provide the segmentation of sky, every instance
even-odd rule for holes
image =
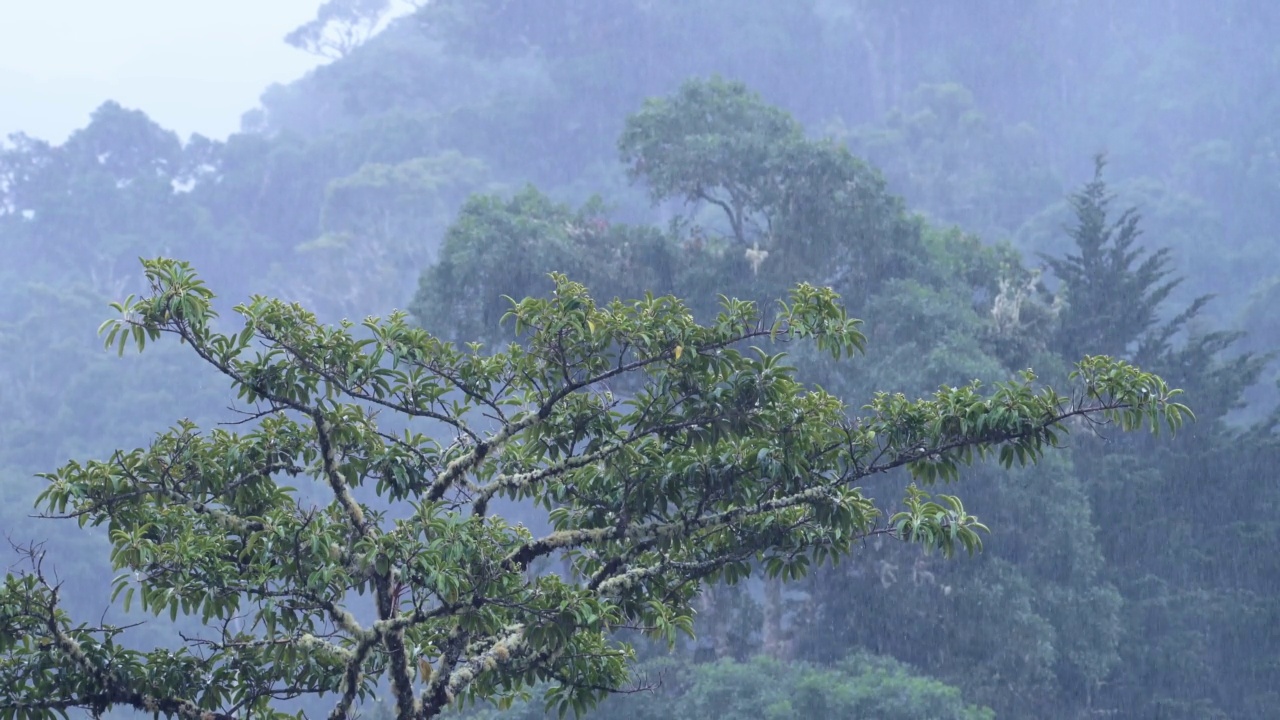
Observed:
[[[283,35],[312,18],[321,0],[0,0],[0,139],[18,131],[57,143],[87,123],[90,113],[107,99],[147,113],[154,121],[186,138],[193,132],[220,139],[239,129],[239,116],[256,105],[261,92],[272,83],[293,81],[322,60],[284,44]]]

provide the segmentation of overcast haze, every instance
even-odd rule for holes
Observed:
[[[546,700],[580,706],[616,688],[589,720],[806,720],[817,717],[893,720],[1254,720],[1280,712],[1280,0],[0,0],[0,566],[0,719],[85,720],[102,716],[546,720]],[[1176,432],[1126,433],[1133,423],[1181,418],[1194,412]]]
[[[283,43],[284,34],[313,17],[318,0],[82,0],[53,0],[25,3],[6,0],[0,13],[0,95],[5,98],[0,110],[0,136],[20,131],[56,142],[86,123],[91,112],[108,98],[144,111],[157,122],[187,138],[193,131],[219,139],[238,129],[240,114],[253,107],[265,86],[294,79],[316,64],[318,59]]]

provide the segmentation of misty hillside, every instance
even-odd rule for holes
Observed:
[[[217,295],[220,331],[238,332],[233,306],[259,294],[299,302],[326,324],[407,309],[410,322],[450,342],[500,349],[513,338],[506,297],[547,296],[553,271],[585,284],[597,299],[676,294],[709,323],[721,294],[770,304],[800,281],[834,287],[868,339],[866,354],[839,363],[798,348],[790,359],[800,378],[843,398],[855,414],[881,390],[918,396],[978,379],[990,385],[1028,368],[1057,388],[1084,355],[1123,357],[1180,389],[1196,418],[1171,438],[1079,423],[1039,465],[1005,471],[993,463],[962,469],[951,491],[990,529],[982,554],[946,559],[892,539],[870,539],[844,560],[785,586],[762,580],[716,586],[698,599],[697,640],[636,644],[641,666],[658,689],[607,699],[590,718],[1274,718],[1280,689],[1280,145],[1280,4],[1234,0],[975,0],[429,0],[359,43],[337,43],[354,27],[374,27],[388,3],[333,0],[350,11],[293,36],[293,43],[334,57],[294,83],[269,87],[227,141],[181,137],[109,98],[61,145],[20,133],[0,144],[0,438],[0,526],[13,541],[45,540],[70,584],[67,611],[93,622],[110,602],[109,529],[35,519],[32,504],[56,467],[146,444],[184,417],[206,428],[242,419],[227,381],[177,341],[117,357],[96,334],[113,301],[148,292],[139,257],[189,260]],[[909,479],[901,470],[867,479],[867,494],[894,502]],[[544,717],[537,698],[501,713],[482,702],[462,715]],[[503,511],[535,528],[545,517],[516,501]],[[172,642],[171,632],[146,625],[142,644]],[[368,705],[367,717],[393,717],[391,705]]]

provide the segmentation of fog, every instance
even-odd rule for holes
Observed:
[[[264,640],[276,589],[326,581],[324,597],[362,623],[417,607],[403,650],[380,635],[356,709],[365,717],[410,717],[390,665],[409,667],[422,709],[480,678],[480,703],[453,716],[544,718],[543,692],[609,695],[588,718],[1256,718],[1276,715],[1280,664],[1280,4],[1250,0],[972,0],[328,0],[61,0],[0,11],[0,407],[0,527],[14,546],[0,603],[0,711],[146,714],[142,696],[248,718],[231,693],[310,717],[329,716],[359,635],[309,590],[280,592],[318,620]],[[584,409],[575,426],[533,400],[558,396],[537,363],[566,350],[502,322],[516,298],[550,298],[553,272],[584,284],[598,303],[560,307],[566,338],[617,331],[606,301],[674,294],[698,323],[714,321],[723,296],[755,301],[767,320],[799,282],[833,288],[867,342],[848,359],[760,335],[738,344],[785,352],[797,382],[840,398],[841,447],[884,420],[875,457],[850,455],[849,481],[884,514],[796,548],[743,523],[660,550],[625,538],[636,487],[661,486],[653,518],[727,510],[758,514],[785,491],[763,486],[764,460],[804,453],[788,426],[752,425],[771,408],[760,379],[719,378],[678,317],[589,347],[610,368],[656,336],[663,368],[574,386],[587,370],[567,362],[555,378]],[[1095,355],[1124,361],[1098,382],[1127,382],[1129,363],[1164,379],[1196,416],[1173,433],[1123,432],[1119,415],[1053,420],[1065,432],[1037,463],[994,462],[1015,441],[990,429],[1031,406],[1011,401],[969,437],[955,397],[967,388],[1053,387],[1078,406],[1096,398],[1073,369]],[[669,620],[599,594],[587,577],[649,562],[684,567],[727,537],[753,545],[735,567],[683,600],[681,582],[652,591],[673,617],[690,615],[697,637],[658,643],[633,630]],[[219,316],[193,324],[180,302],[146,317],[170,331],[119,354],[95,333],[117,302],[166,288],[167,264],[148,281],[138,258],[189,260]],[[656,430],[652,464],[590,453],[645,422],[625,409],[646,394],[726,406],[724,426],[697,420]],[[503,601],[474,590],[475,628],[454,617],[449,593],[518,555],[522,534],[555,527],[612,534],[503,575]],[[233,307],[258,295],[299,304],[321,325],[352,321],[352,342],[381,336],[385,353],[361,365],[309,315],[260,300],[252,349],[276,348],[256,366],[231,364],[200,332],[240,333],[245,321]],[[914,486],[963,500],[944,528],[981,522],[982,553],[943,558],[947,540],[892,528],[887,519],[912,503]],[[511,627],[571,627],[524,699],[497,709]],[[407,582],[358,553],[366,537],[428,516],[434,544],[399,547],[405,567],[437,550],[462,584],[445,591],[438,567]],[[126,609],[110,596],[118,572],[130,585],[244,599],[232,618]],[[243,466],[274,421],[308,450],[269,463],[250,491]],[[436,379],[439,395],[387,393],[370,374],[404,362]],[[992,451],[945,484],[924,470],[950,441]],[[895,426],[879,392],[946,399]],[[49,627],[86,621],[76,636],[119,676],[85,665]],[[71,620],[47,617],[48,596],[23,585],[44,572],[67,583],[59,601]],[[715,462],[729,463],[743,494],[715,486],[701,505],[681,488],[705,488]],[[395,485],[463,475],[440,499]],[[604,643],[627,643],[636,656],[620,680]],[[211,658],[186,667],[180,656],[128,652],[184,646]],[[767,573],[799,556],[814,562],[785,583]],[[345,432],[332,468],[321,416]],[[493,477],[510,481],[480,512],[472,504]],[[620,615],[592,628],[575,613],[604,607]],[[233,560],[270,535],[269,561]],[[1126,409],[1151,402],[1154,380],[1126,396]],[[48,487],[70,499],[68,507],[33,506]],[[97,621],[131,626],[116,645]],[[822,553],[845,542],[849,554],[833,567]],[[133,466],[114,452],[149,447]],[[293,555],[274,529],[295,528]],[[101,523],[39,517],[81,512]],[[554,596],[564,612],[530,610]]]
[[[239,128],[240,115],[255,104],[265,85],[297,79],[319,60],[281,42],[282,36],[314,15],[316,0],[229,0],[225,2],[168,2],[164,0],[123,0],[107,3],[90,0],[58,0],[38,3],[7,2],[0,25],[0,96],[5,97],[0,116],[0,134],[19,132],[58,142],[87,122],[91,112],[106,99],[146,111],[154,120],[184,137],[196,133],[221,140]]]

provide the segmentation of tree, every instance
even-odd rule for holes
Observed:
[[[728,222],[733,242],[743,246],[771,238],[768,211],[781,203],[785,176],[770,164],[788,148],[804,141],[802,127],[785,111],[766,104],[742,84],[715,78],[708,81],[686,82],[675,97],[649,99],[642,110],[630,117],[618,147],[632,177],[646,180],[653,202],[676,198],[692,203],[706,203],[720,209]]]
[[[907,275],[923,252],[920,225],[908,216],[899,198],[888,193],[880,174],[834,142],[806,140],[799,123],[783,110],[770,106],[740,83],[716,79],[687,81],[673,97],[649,99],[641,110],[629,117],[619,143],[620,156],[632,178],[647,183],[653,203],[679,199],[697,209],[710,208],[723,219],[728,232],[712,239],[745,258],[753,279],[761,275],[784,279],[786,286],[818,267],[828,270],[821,282],[841,290],[857,308],[889,280]]]
[[[1123,629],[1133,634],[1155,626],[1162,630],[1152,642],[1116,644],[1118,673],[1093,673],[1086,696],[1100,707],[1136,708],[1142,716],[1189,717],[1248,717],[1275,702],[1270,687],[1255,668],[1275,655],[1275,644],[1252,620],[1275,612],[1276,563],[1254,549],[1257,538],[1277,538],[1274,489],[1256,478],[1275,464],[1276,417],[1262,418],[1249,428],[1231,420],[1230,414],[1244,407],[1245,392],[1260,379],[1269,357],[1233,351],[1244,332],[1204,329],[1200,314],[1210,298],[1201,297],[1175,313],[1165,308],[1170,290],[1181,280],[1170,270],[1169,247],[1147,250],[1136,246],[1141,233],[1137,209],[1130,209],[1113,222],[1106,217],[1111,195],[1100,177],[1101,159],[1093,180],[1071,198],[1077,221],[1070,230],[1077,254],[1047,260],[1063,281],[1067,303],[1057,337],[1065,352],[1104,351],[1123,353],[1185,389],[1198,409],[1197,431],[1172,448],[1131,438],[1087,437],[1076,443],[1073,459],[1091,499],[1097,521],[1103,528],[1123,523],[1124,533],[1099,533],[1099,542],[1109,570],[1105,576],[1123,593]],[[1161,498],[1159,513],[1134,512],[1157,493]]]
[[[287,44],[315,55],[330,59],[341,59],[368,40],[381,29],[385,16],[392,10],[390,0],[328,0],[319,7],[316,18],[292,30],[284,39]]]
[[[1004,236],[1059,195],[1059,184],[1042,161],[1044,140],[1038,131],[1026,123],[1004,124],[984,114],[971,91],[955,83],[925,83],[906,95],[900,104],[874,123],[842,129],[837,121],[834,134],[847,139],[852,151],[883,171],[890,186],[903,195],[911,207],[925,213],[941,225],[955,223],[988,239]]]
[[[73,462],[49,475],[39,503],[50,514],[109,529],[116,595],[153,613],[198,617],[205,628],[176,649],[128,650],[119,626],[74,623],[60,607],[63,595],[34,548],[31,569],[6,576],[0,599],[0,709],[9,717],[51,717],[73,707],[98,712],[121,706],[177,717],[278,716],[272,702],[313,695],[333,700],[330,718],[351,718],[355,704],[388,683],[398,718],[428,718],[467,697],[510,703],[535,681],[548,681],[547,704],[580,712],[626,682],[632,649],[613,632],[630,627],[669,641],[692,626],[692,601],[703,583],[741,580],[757,566],[771,577],[798,578],[813,564],[838,559],[864,538],[886,534],[950,554],[980,549],[982,526],[955,497],[908,488],[902,511],[886,516],[856,482],[904,466],[923,484],[956,477],[957,466],[994,453],[1005,466],[1035,462],[1076,416],[1114,421],[1124,428],[1177,426],[1189,412],[1159,378],[1103,356],[1080,362],[1071,396],[1033,389],[1030,373],[983,396],[976,385],[941,389],[931,400],[879,394],[853,422],[837,397],[801,386],[780,356],[740,345],[806,340],[837,357],[862,350],[863,338],[831,290],[799,285],[769,323],[753,304],[728,299],[715,322],[699,326],[680,302],[668,296],[597,305],[582,286],[556,275],[552,296],[514,302],[508,315],[522,341],[490,355],[455,348],[406,323],[405,314],[323,328],[303,308],[260,296],[237,307],[245,328],[229,335],[214,330],[213,294],[183,261],[143,261],[152,294],[114,305],[123,317],[103,324],[108,346],[139,345],[173,334],[222,375],[252,409],[250,430],[203,432],[184,420],[145,448],[115,453],[108,461]],[[509,523],[492,511],[501,498],[543,507],[548,531]],[[559,556],[570,571],[549,573],[544,563]],[[433,423],[432,435],[411,424]]]
[[[511,327],[502,328],[499,321],[510,307],[509,297],[536,295],[543,289],[548,272],[563,272],[594,288],[622,297],[637,297],[648,291],[664,294],[674,289],[680,263],[689,261],[657,229],[611,222],[601,201],[595,198],[577,209],[557,203],[533,187],[527,187],[508,199],[495,195],[477,195],[468,200],[445,235],[436,263],[422,272],[417,293],[408,309],[424,327],[451,341],[480,341],[495,347],[503,345],[512,338]]]
[[[201,219],[187,196],[174,189],[187,183],[183,147],[176,134],[162,128],[140,111],[126,109],[114,102],[105,102],[93,112],[89,125],[73,133],[61,146],[17,135],[10,146],[0,145],[0,237],[4,238],[6,257],[15,266],[26,267],[26,280],[81,278],[106,296],[121,293],[132,270],[122,259],[149,256],[170,249],[188,250],[202,229]]]
[[[320,218],[321,232],[319,237],[296,248],[309,260],[307,271],[293,275],[288,290],[319,313],[320,307],[337,310],[341,315],[357,317],[395,307],[413,287],[420,269],[434,256],[438,238],[471,191],[480,186],[487,171],[483,164],[454,152],[438,156],[417,158],[396,164],[368,163],[352,175],[329,182]]]
[[[1060,314],[1061,325],[1057,341],[1064,353],[1089,352],[1122,355],[1135,349],[1134,345],[1145,341],[1166,340],[1209,299],[1201,298],[1176,321],[1153,333],[1160,321],[1158,308],[1180,282],[1166,279],[1172,272],[1168,247],[1151,252],[1137,244],[1141,234],[1138,208],[1129,208],[1112,221],[1108,216],[1113,197],[1102,178],[1106,158],[1096,156],[1094,178],[1070,198],[1077,224],[1067,230],[1079,253],[1060,258],[1042,255],[1048,266],[1061,282],[1067,305]]]
[[[747,662],[728,660],[697,664],[663,657],[644,666],[642,670],[667,679],[654,693],[633,694],[610,701],[607,716],[611,720],[699,720],[710,717],[726,720],[756,719],[785,720],[816,718],[874,718],[888,720],[912,720],[925,717],[940,720],[990,720],[996,716],[990,709],[967,703],[959,690],[916,672],[913,668],[889,658],[857,653],[830,667],[756,657]],[[521,703],[505,711],[478,709],[462,715],[469,720],[543,720],[547,714],[535,703]]]

